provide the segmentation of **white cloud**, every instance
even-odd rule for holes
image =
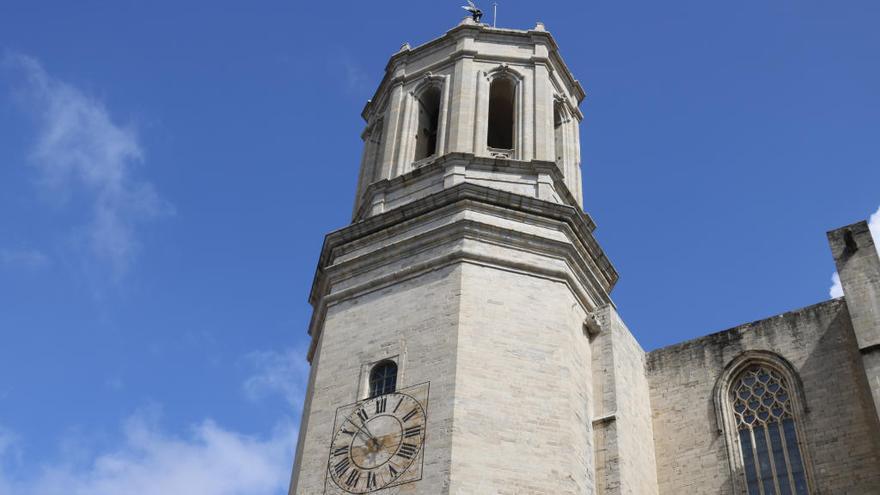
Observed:
[[[297,436],[297,425],[286,412],[272,431],[261,436],[247,435],[227,429],[208,419],[191,426],[185,435],[174,435],[162,430],[158,423],[158,408],[150,407],[123,422],[122,439],[117,446],[94,452],[87,436],[73,435],[58,442],[59,461],[41,463],[38,469],[25,475],[20,474],[27,456],[18,447],[20,437],[0,426],[0,495],[115,495],[133,492],[144,495],[283,495],[287,493]],[[292,349],[281,352],[267,351],[249,353],[243,360],[256,371],[244,383],[244,390],[254,399],[278,393],[299,412],[308,372],[304,351]]]
[[[0,265],[25,268],[28,269],[36,269],[43,268],[49,265],[50,260],[48,256],[38,250],[25,248],[21,249],[14,249],[0,248]]]
[[[832,275],[831,279],[832,281],[832,285],[829,290],[829,294],[831,298],[843,297],[844,295],[839,274],[836,270]]]
[[[243,435],[223,428],[208,419],[193,426],[189,434],[183,437],[166,434],[145,416],[137,415],[125,422],[123,443],[117,448],[93,455],[82,464],[63,460],[53,464],[46,464],[33,476],[23,478],[14,474],[15,460],[4,454],[4,437],[0,434],[0,495],[114,495],[135,492],[141,495],[249,495],[284,494],[288,485],[296,436],[292,422],[277,426],[266,438]]]
[[[880,207],[878,207],[878,210],[870,216],[869,221],[869,229],[875,242],[875,247],[880,251],[880,232]]]
[[[279,394],[286,400],[293,410],[298,412],[302,405],[309,373],[309,365],[305,357],[307,352],[303,349],[292,348],[282,351],[259,351],[250,353],[244,358],[247,363],[256,369],[256,373],[246,380],[243,385],[246,395],[253,400],[257,400],[265,396],[273,394]]]
[[[869,229],[875,242],[875,247],[878,251],[878,255],[880,255],[880,207],[878,210],[870,216],[868,224],[869,225]],[[835,298],[844,296],[843,290],[838,272],[835,271],[832,276],[832,285],[829,290],[830,297]]]
[[[144,221],[171,212],[171,206],[158,195],[151,184],[134,176],[134,169],[145,157],[134,128],[115,123],[103,103],[65,82],[51,77],[36,59],[22,55],[7,55],[6,62],[24,75],[25,83],[22,89],[22,101],[27,112],[38,124],[38,135],[30,155],[30,162],[40,171],[40,183],[44,191],[56,198],[65,198],[73,193],[82,194],[90,204],[89,223],[80,227],[84,244],[93,258],[108,265],[113,275],[118,278],[125,273],[138,251],[137,228]]]

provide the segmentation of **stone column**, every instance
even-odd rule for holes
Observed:
[[[435,156],[441,156],[447,152],[447,136],[449,132],[449,112],[450,92],[450,77],[446,74],[443,78],[441,102],[440,107],[440,113],[438,117],[438,129]]]
[[[535,120],[532,128],[533,136],[528,141],[534,142],[534,158],[540,160],[555,161],[553,114],[554,103],[549,71],[547,65],[548,55],[547,46],[538,43],[535,47],[533,82],[534,86],[534,101],[532,118]]]
[[[363,195],[372,175],[373,164],[371,162],[371,158],[373,146],[371,134],[375,130],[369,125],[361,136],[363,142],[360,171],[357,186],[355,200],[353,205],[352,218],[354,218],[361,203]]]
[[[395,161],[397,153],[402,113],[403,93],[403,81],[401,80],[394,85],[389,96],[388,109],[386,113],[386,132],[380,155],[379,163],[377,165],[380,171],[379,179],[391,179],[395,166]]]
[[[477,79],[475,61],[474,63],[473,39],[468,36],[459,40],[457,49],[461,52],[461,56],[456,61],[451,84],[449,126],[449,142],[447,146],[448,152],[474,153],[473,130],[475,123],[475,96]]]
[[[579,129],[580,121],[575,117],[573,117],[573,125],[574,129],[573,133],[574,143],[574,150],[572,158],[571,157],[573,163],[572,168],[574,171],[573,177],[576,187],[571,191],[575,196],[582,210],[584,208],[583,189],[581,162],[581,155]]]
[[[414,103],[413,98],[409,91],[404,89],[402,92],[403,101],[402,106],[400,130],[397,137],[398,142],[397,151],[397,157],[392,168],[393,172],[392,177],[402,175],[410,170],[410,162],[413,155],[411,152],[415,134],[414,136],[413,109]]]

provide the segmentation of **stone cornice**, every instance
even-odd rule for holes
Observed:
[[[578,295],[586,311],[609,302],[608,281],[592,258],[583,256],[585,246],[577,242],[573,244],[470,220],[458,220],[427,232],[403,239],[377,250],[363,257],[326,267],[325,274],[336,282],[366,274],[408,255],[445,244],[450,244],[469,239],[565,261],[569,268],[566,273],[556,270],[543,269],[527,263],[475,253],[462,247],[448,259],[479,261],[560,280],[567,280]],[[324,296],[324,303],[331,303],[392,283],[398,283],[401,270],[396,270],[384,277]],[[420,273],[426,269],[436,269],[436,263],[429,261],[407,266],[403,271],[410,273]],[[459,210],[477,210],[481,205],[468,201],[452,205]],[[573,232],[569,229],[567,233],[572,237]]]
[[[572,208],[519,196],[519,203],[510,201],[503,192],[471,184],[462,184],[423,200],[428,208],[421,211],[414,205],[413,211],[393,211],[329,234],[325,239],[310,299],[314,309],[309,327],[312,338],[309,354],[310,361],[318,343],[327,308],[338,302],[389,286],[456,263],[469,263],[522,273],[565,283],[587,312],[611,303],[609,293],[617,278],[616,273]],[[569,241],[563,241],[482,222],[452,216],[465,212],[490,212],[529,224],[556,225]],[[477,247],[488,243],[506,249],[530,254],[550,262],[535,263],[513,256],[490,252]],[[400,233],[437,221],[445,217],[449,222],[411,236],[398,237]],[[418,261],[395,267],[393,262],[405,260],[407,256],[421,256]],[[390,244],[352,255],[355,251],[382,244],[384,240],[393,240]],[[461,243],[469,240],[478,243],[470,246]],[[435,251],[436,256],[424,256],[431,251]],[[340,262],[334,261],[344,256],[348,258]],[[485,201],[493,196],[496,201]]]
[[[310,296],[310,302],[314,305],[323,294],[325,269],[330,265],[338,247],[423,215],[428,214],[450,204],[466,200],[488,204],[519,212],[564,222],[583,245],[590,258],[594,260],[598,271],[604,279],[609,291],[617,281],[618,274],[592,235],[590,226],[584,213],[575,208],[477,185],[469,183],[463,183],[450,188],[356,223],[326,235]]]
[[[616,273],[573,208],[465,183],[421,200],[422,205],[411,204],[329,234],[325,240],[310,297],[314,310],[309,328],[313,340],[309,355],[310,359],[318,342],[327,308],[340,301],[355,297],[455,263],[470,263],[523,273],[566,283],[587,312],[611,302],[608,294],[616,281]],[[482,212],[528,225],[554,227],[569,240],[564,241],[480,221],[470,220],[460,216],[463,212]],[[530,261],[504,254],[507,249],[533,255],[546,262]],[[491,244],[503,249],[499,252],[485,251],[477,246]],[[404,262],[410,256],[419,257],[418,261]],[[419,233],[419,226],[435,225]],[[415,232],[412,236],[401,235],[409,231]],[[467,240],[479,243],[469,247]]]
[[[361,221],[368,217],[373,197],[402,187],[420,177],[427,176],[433,174],[440,176],[448,166],[464,164],[468,169],[490,171],[520,172],[528,174],[546,174],[550,176],[555,191],[561,198],[563,202],[569,205],[578,205],[577,201],[566,185],[562,173],[554,162],[538,160],[524,161],[491,157],[478,157],[469,153],[448,153],[429,160],[423,165],[405,174],[389,179],[384,179],[370,184],[364,191],[362,197],[358,199],[360,205],[354,215],[353,221]],[[596,225],[590,214],[583,212],[578,206],[578,210],[582,214],[590,232],[595,231]]]

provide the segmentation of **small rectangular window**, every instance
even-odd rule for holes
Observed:
[[[370,387],[370,397],[378,396],[395,392],[396,388],[397,372],[397,364],[389,359],[378,363],[373,367],[370,373],[369,383]]]

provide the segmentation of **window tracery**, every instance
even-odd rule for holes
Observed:
[[[749,495],[806,495],[810,493],[808,479],[797,428],[798,412],[793,398],[797,391],[793,389],[794,384],[781,370],[762,362],[753,362],[741,367],[735,379],[730,382],[727,400],[740,456],[742,474],[745,486],[743,492]]]

